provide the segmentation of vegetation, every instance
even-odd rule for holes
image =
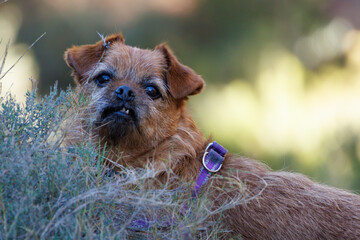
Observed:
[[[152,169],[133,169],[123,168],[121,172],[115,172],[104,164],[106,157],[106,151],[89,142],[73,146],[63,146],[64,134],[66,130],[66,120],[71,117],[70,110],[75,107],[71,91],[58,91],[56,85],[48,95],[38,99],[35,91],[27,93],[25,105],[21,105],[14,100],[11,95],[1,98],[0,131],[0,239],[167,239],[199,238],[216,239],[224,230],[216,217],[225,209],[231,208],[245,200],[242,195],[223,203],[220,208],[214,209],[211,202],[207,201],[209,192],[199,198],[191,200],[192,189],[188,183],[182,183],[176,188],[169,191],[167,183],[156,189],[145,188],[147,182],[155,179],[156,172]]]

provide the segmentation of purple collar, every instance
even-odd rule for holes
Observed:
[[[196,182],[195,188],[193,193],[193,197],[197,196],[199,192],[201,187],[206,183],[211,175],[217,172],[221,169],[227,150],[219,144],[214,141],[214,142],[210,143],[206,148],[202,159],[202,166]]]

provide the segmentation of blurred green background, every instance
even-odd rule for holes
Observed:
[[[107,0],[100,1],[90,0],[10,0],[0,6],[0,53],[4,52],[7,41],[11,43],[6,69],[10,66],[33,41],[43,33],[47,33],[2,81],[2,94],[10,89],[22,102],[25,89],[32,87],[29,78],[36,79],[41,94],[46,94],[56,80],[63,89],[73,83],[68,69],[63,60],[63,52],[73,45],[92,43],[99,40],[97,32],[104,34],[123,32],[128,44],[144,48],[152,48],[159,43],[167,42],[182,62],[192,68],[206,80],[208,88],[201,94],[191,98],[190,107],[197,123],[204,132],[236,153],[258,159],[265,162],[275,169],[301,172],[320,182],[356,191],[360,190],[360,16],[360,0],[304,0],[300,1],[270,0],[243,1],[239,0]]]

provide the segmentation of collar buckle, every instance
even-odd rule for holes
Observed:
[[[208,144],[205,150],[204,154],[202,158],[202,165],[203,165],[198,176],[195,184],[195,188],[193,193],[193,197],[197,196],[199,192],[201,187],[206,183],[212,174],[218,172],[221,168],[223,164],[227,150],[219,144],[214,141],[214,142]]]
[[[212,173],[214,173],[218,172],[221,168],[223,159],[226,152],[226,150],[221,146],[215,142],[212,142],[208,144],[205,150],[204,154],[202,158],[202,164],[204,168],[208,171]],[[210,159],[211,160],[206,161],[208,155],[211,150],[213,150],[215,154],[222,158],[221,162],[215,162]],[[216,167],[216,169],[212,169],[215,167]]]

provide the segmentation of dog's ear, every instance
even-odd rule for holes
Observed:
[[[73,70],[73,74],[75,78],[77,84],[82,84],[85,78],[85,74],[99,61],[103,53],[106,48],[110,47],[111,43],[118,42],[124,43],[124,39],[122,34],[115,34],[105,38],[105,39],[97,42],[97,43],[89,45],[74,46],[66,51],[64,57],[67,64]]]
[[[170,49],[166,44],[161,44],[156,46],[155,50],[161,52],[164,56],[166,60],[167,64],[166,78],[169,88],[170,92],[175,99],[179,99],[184,98],[190,95],[194,95],[200,93],[204,86],[204,80],[198,75],[190,68],[180,63]]]

